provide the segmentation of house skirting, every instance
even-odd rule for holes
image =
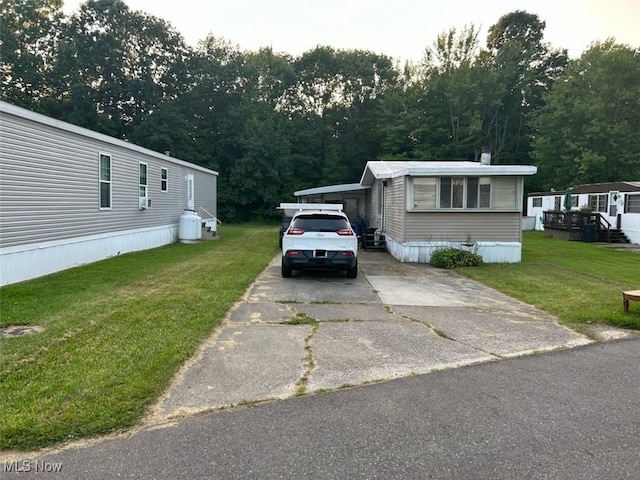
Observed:
[[[519,242],[476,242],[471,246],[465,245],[461,242],[410,242],[400,243],[387,236],[386,241],[388,251],[394,257],[402,262],[421,263],[429,263],[433,252],[439,249],[453,247],[472,251],[482,256],[483,260],[487,263],[516,263],[521,261],[522,244]]]
[[[58,241],[34,244],[0,249],[0,285],[7,285],[46,275],[77,266],[94,262],[125,253],[149,249],[176,242],[178,237],[178,225],[169,225],[158,227],[148,228],[66,239]]]
[[[632,243],[636,244],[640,244],[640,228],[623,228],[622,230],[630,241]]]

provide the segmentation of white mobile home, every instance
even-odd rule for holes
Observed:
[[[123,253],[152,248],[177,241],[181,215],[188,209],[197,212],[202,219],[215,222],[217,207],[217,172],[98,133],[47,117],[0,101],[0,285],[11,284]]]
[[[570,211],[588,210],[598,214],[610,225],[612,230],[619,230],[632,243],[640,243],[640,181],[629,181],[625,182],[611,182],[581,185],[567,190],[570,197]],[[535,218],[535,229],[544,230],[544,212],[562,212],[567,211],[565,199],[567,191],[554,191],[550,192],[535,192],[528,195],[527,202],[527,215]]]
[[[367,232],[374,231],[374,239],[383,239],[385,246],[394,257],[403,262],[429,262],[434,251],[445,246],[453,246],[476,249],[486,262],[521,262],[522,232],[522,202],[524,177],[536,174],[536,167],[523,165],[492,165],[486,160],[482,162],[442,161],[371,161],[367,163],[360,182],[360,191],[364,198],[365,223]],[[310,197],[319,192],[328,193],[327,188],[308,190]],[[332,191],[324,199],[335,201],[336,191]],[[345,198],[353,194],[353,186],[345,191]]]

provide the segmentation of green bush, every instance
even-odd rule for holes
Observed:
[[[432,254],[430,262],[433,265],[437,267],[451,269],[459,267],[464,267],[477,266],[482,264],[483,260],[481,256],[475,253],[469,251],[456,248],[442,248],[437,250]]]

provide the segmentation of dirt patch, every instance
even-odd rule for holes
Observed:
[[[0,328],[0,338],[11,337],[15,337],[27,335],[40,333],[45,329],[39,326],[33,325],[14,325],[16,326],[11,326]]]
[[[640,334],[638,331],[619,328],[613,326],[593,323],[594,324],[585,324],[584,326],[587,333],[598,341],[606,341],[632,337]]]

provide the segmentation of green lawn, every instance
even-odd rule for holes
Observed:
[[[278,251],[277,228],[260,226],[224,226],[219,229],[220,239],[189,245],[176,244],[143,252],[129,254],[30,281],[4,287],[0,291],[0,326],[29,324],[43,327],[44,331],[36,335],[0,338],[0,449],[32,449],[76,438],[125,429],[137,423],[166,387],[174,374],[221,321],[226,313]]]
[[[640,254],[616,250],[602,245],[579,242],[573,242],[545,237],[543,232],[524,232],[522,262],[517,264],[488,264],[478,267],[457,269],[461,274],[477,280],[502,292],[553,314],[566,324],[578,324],[588,322],[603,323],[640,330],[640,304],[632,303],[629,313],[623,313],[622,300],[622,291],[640,289]]]
[[[176,244],[152,250],[125,255],[42,278],[5,287],[0,290],[0,326],[29,324],[43,327],[44,331],[36,335],[0,339],[0,449],[33,449],[77,438],[126,429],[137,423],[165,389],[178,369],[219,324],[226,313],[278,251],[277,226],[224,226],[220,228],[220,239],[192,245]],[[640,254],[616,251],[597,245],[545,238],[540,232],[527,232],[524,237],[523,260],[521,264],[491,264],[457,271],[554,314],[566,323],[599,322],[640,329],[640,304],[632,304],[630,313],[622,314],[622,290],[640,288]]]

